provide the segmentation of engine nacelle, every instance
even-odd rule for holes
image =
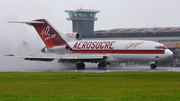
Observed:
[[[78,33],[73,32],[75,33],[66,33],[62,35],[63,39],[65,39],[67,41],[73,41],[80,40],[80,34]]]
[[[41,49],[41,52],[46,53],[48,53],[49,52],[46,47],[45,47]]]
[[[61,45],[63,46],[55,46],[47,49],[46,47],[42,48],[41,51],[42,52],[46,53],[50,52],[59,53],[63,53],[68,51],[69,50],[69,46],[65,45]]]

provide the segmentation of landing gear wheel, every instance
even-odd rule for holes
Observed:
[[[152,69],[156,69],[157,65],[156,67],[156,64],[151,64],[150,67]]]
[[[98,69],[101,70],[105,70],[106,68],[106,64],[103,62],[98,64]]]
[[[85,68],[85,64],[83,63],[79,63],[75,65],[77,65],[77,70],[84,70]]]

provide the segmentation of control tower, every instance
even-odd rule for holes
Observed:
[[[72,26],[73,32],[78,32],[80,35],[80,40],[83,36],[84,35],[94,35],[94,21],[97,21],[96,13],[101,12],[97,10],[78,9],[76,10],[65,10],[65,12],[67,12],[69,16],[67,19],[68,20],[72,20]]]

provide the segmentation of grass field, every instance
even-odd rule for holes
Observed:
[[[110,100],[133,101],[149,100],[152,101],[173,101],[175,100],[180,101],[180,72],[125,72],[103,73],[85,73],[73,72],[69,73],[61,72],[0,72],[0,101],[6,101],[11,100],[15,101],[19,100],[22,101],[26,100],[31,101],[43,101],[43,100],[47,101],[70,100],[83,100],[81,101],[90,100],[105,100],[112,101]]]

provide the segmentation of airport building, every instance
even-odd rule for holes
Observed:
[[[67,19],[67,20],[71,20],[72,22],[72,28],[73,32],[78,32],[80,35],[80,39],[85,36],[89,36],[94,35],[94,21],[97,21],[96,13],[100,12],[97,10],[89,10],[79,9],[77,10],[65,10],[65,12],[67,12],[69,16]]]
[[[85,39],[89,38],[96,39],[96,38],[101,39],[106,39],[104,38],[110,39],[129,40],[145,40],[156,41],[161,43],[165,45],[172,51],[173,51],[174,55],[173,57],[168,59],[161,62],[159,63],[162,65],[180,66],[180,27],[163,27],[145,28],[120,28],[104,30],[100,30],[94,31],[94,21],[97,21],[96,13],[97,13],[101,12],[97,10],[89,10],[80,9],[76,10],[65,10],[65,12],[67,12],[69,16],[70,17],[66,19],[68,20],[72,20],[72,24],[73,32],[77,32],[80,34],[81,38]]]

